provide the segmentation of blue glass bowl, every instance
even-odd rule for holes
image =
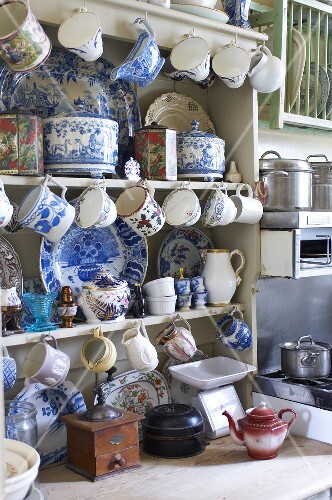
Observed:
[[[55,292],[51,292],[43,294],[39,293],[24,293],[22,297],[24,302],[26,306],[30,311],[35,321],[32,325],[26,328],[26,331],[34,331],[36,332],[53,330],[58,327],[50,322],[51,309],[55,299],[59,293]]]

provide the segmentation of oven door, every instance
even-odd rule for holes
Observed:
[[[332,250],[331,246],[332,238],[332,228],[313,228],[276,230],[264,229],[261,230],[261,275],[266,276],[287,277],[297,279],[301,277],[332,274]]]

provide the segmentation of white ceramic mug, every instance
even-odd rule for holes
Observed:
[[[250,67],[250,55],[246,50],[233,44],[229,44],[216,53],[212,60],[212,66],[213,70],[226,85],[231,88],[238,88],[242,86]]]
[[[116,206],[112,199],[107,195],[105,182],[100,184],[96,181],[95,185],[91,186],[84,190],[77,200],[75,207],[75,221],[78,226],[82,228],[90,228],[92,227],[97,228],[106,227],[112,224],[115,220],[117,216]]]
[[[181,72],[181,75],[186,76],[197,82],[203,80],[208,77],[210,70],[210,51],[207,43],[203,38],[195,36],[194,31],[191,31],[187,37],[179,42],[174,46],[170,55],[170,61],[173,67]]]
[[[259,46],[252,58],[251,66],[248,75],[251,86],[260,93],[270,93],[280,88],[285,78],[285,64],[278,58],[272,55],[269,49],[265,46]]]
[[[141,321],[138,326],[132,328],[124,332],[121,343],[125,346],[127,357],[133,369],[137,370],[144,373],[148,372],[156,368],[158,364],[158,358],[156,349],[150,341],[146,331],[144,323]]]
[[[29,228],[42,235],[51,242],[57,242],[67,232],[74,219],[75,211],[74,207],[65,200],[65,193],[67,188],[49,175],[46,175],[44,180],[41,185],[33,187],[24,198],[19,207],[17,220],[22,225]],[[46,185],[50,181],[62,188],[62,193],[60,197],[53,193]]]
[[[202,221],[203,225],[210,227],[214,227],[220,225],[227,225],[234,221],[236,214],[236,208],[232,200],[227,194],[227,189],[224,187],[216,186],[212,192],[209,196],[205,204],[202,217]],[[225,192],[222,190],[225,189]]]
[[[201,215],[201,209],[199,200],[195,192],[190,187],[189,181],[181,183],[180,187],[168,194],[163,203],[162,208],[165,213],[166,222],[171,225],[176,226],[184,226],[186,227],[194,225],[199,219]]]
[[[165,222],[165,215],[163,210],[154,199],[154,190],[148,182],[144,181],[140,181],[137,185],[129,187],[122,193],[120,195],[116,201],[117,214],[124,219],[132,228],[137,233],[142,236],[150,236],[158,232],[163,226]]]
[[[230,198],[235,205],[237,211],[235,217],[234,222],[252,224],[257,223],[261,218],[263,214],[263,206],[261,202],[257,199],[253,197],[253,190],[249,184],[239,184],[236,191],[236,194],[231,196]],[[241,195],[241,190],[244,188],[248,191],[248,196]]]
[[[12,217],[14,208],[13,207],[10,202],[6,194],[4,189],[4,185],[1,179],[0,180],[0,227],[2,228],[6,226],[10,221]]]
[[[73,52],[86,61],[94,61],[102,55],[103,51],[102,31],[98,17],[94,13],[87,11],[86,7],[81,7],[72,15],[61,23],[58,32],[58,39],[61,45],[71,52]]]
[[[23,363],[23,370],[26,376],[25,385],[35,382],[39,382],[51,387],[55,387],[64,381],[68,373],[70,366],[70,360],[67,354],[59,350],[55,336],[49,336],[53,339],[54,347],[53,347],[46,342],[47,334],[41,336],[41,341],[34,345],[27,354]]]

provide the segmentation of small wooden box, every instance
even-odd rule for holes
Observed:
[[[121,418],[115,420],[98,422],[89,422],[81,419],[82,414],[73,414],[62,417],[66,424],[67,428],[67,444],[68,462],[67,467],[84,476],[93,481],[100,480],[112,474],[134,467],[138,467],[140,463],[138,429],[138,423],[144,416],[132,412],[122,411],[123,414]]]

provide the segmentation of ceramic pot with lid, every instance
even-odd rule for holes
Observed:
[[[92,177],[100,177],[104,174],[115,174],[115,168],[118,162],[118,123],[114,120],[84,110],[84,101],[79,99],[73,102],[77,105],[77,110],[44,118],[44,153],[45,171],[53,175],[77,175],[88,174]]]
[[[205,427],[203,417],[197,409],[185,404],[163,404],[148,410],[142,423],[143,441],[143,452],[155,456],[169,458],[180,458],[192,456],[202,453],[208,443],[204,436]]]
[[[312,168],[309,162],[304,160],[290,159],[281,158],[280,154],[275,151],[266,151],[259,161],[259,176],[260,180],[256,185],[256,194],[262,203],[264,211],[281,211],[310,210],[312,205]],[[275,158],[265,158],[269,154],[274,154]]]
[[[303,379],[312,379],[325,377],[329,376],[331,369],[331,346],[328,344],[320,342],[313,342],[311,335],[299,337],[298,341],[287,342],[280,344],[281,352],[281,368],[285,375],[287,377]]]
[[[332,210],[332,162],[329,161],[326,155],[321,154],[317,155],[309,155],[307,158],[311,165],[313,170],[312,179],[312,209],[323,211],[325,210],[330,211]],[[315,158],[325,159],[325,161],[312,160]]]
[[[192,131],[182,132],[177,134],[177,168],[178,178],[202,178],[209,181],[222,178],[225,170],[225,141],[214,134],[204,132],[199,129],[199,122],[195,120],[192,123]]]

